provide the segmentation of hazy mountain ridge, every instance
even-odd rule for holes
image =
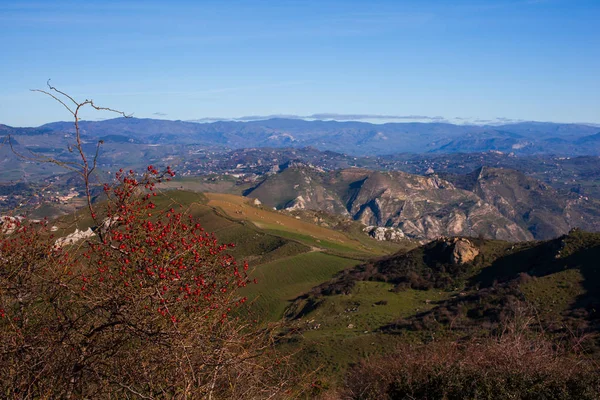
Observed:
[[[473,152],[494,150],[524,154],[600,154],[600,142],[592,138],[599,133],[599,128],[591,125],[530,122],[488,126],[470,125],[456,125],[438,122],[405,122],[376,124],[354,121],[330,121],[277,118],[247,122],[223,121],[209,123],[129,118],[117,118],[103,121],[81,121],[80,125],[83,136],[90,139],[113,135],[124,136],[141,143],[158,144],[194,144],[221,145],[233,148],[258,147],[302,147],[311,145],[323,150],[329,150],[358,155],[387,154],[401,152]],[[32,134],[36,131],[59,132],[73,132],[73,125],[69,122],[54,122],[35,128],[29,128],[29,133],[22,129],[21,134]]]
[[[104,140],[99,160],[100,167],[107,172],[121,167],[138,169],[146,164],[171,164],[175,159],[182,163],[176,167],[183,175],[232,174],[240,179],[251,194],[270,206],[281,208],[313,209],[344,215],[367,225],[399,228],[410,238],[431,239],[444,235],[482,236],[510,240],[544,239],[563,234],[573,227],[595,231],[600,229],[598,222],[600,206],[592,197],[599,194],[596,156],[574,161],[566,157],[514,155],[494,151],[483,153],[419,154],[398,154],[391,156],[353,156],[301,146],[305,138],[318,136],[345,145],[360,141],[360,151],[368,152],[374,143],[387,142],[402,129],[405,136],[420,139],[447,134],[455,135],[450,141],[437,141],[433,147],[456,151],[465,146],[474,151],[499,145],[514,146],[515,141],[533,143],[532,136],[551,139],[560,134],[565,138],[556,143],[567,149],[563,141],[597,142],[597,127],[568,124],[525,123],[494,127],[463,126],[437,123],[372,124],[361,122],[305,121],[282,119],[249,122],[221,122],[206,124],[177,121],[130,119],[120,118],[106,121],[81,123],[85,149],[92,152],[98,140]],[[74,156],[66,148],[74,141],[72,123],[58,122],[35,128],[0,128],[18,141],[17,150],[23,154],[29,149],[46,156],[69,160]],[[38,170],[31,162],[18,159],[7,146],[2,151],[1,165],[5,168],[5,177],[26,177],[23,171],[51,175],[54,169]],[[494,171],[486,168],[474,174],[463,174],[478,165],[506,166],[524,170],[554,187],[549,187],[522,173]],[[270,148],[256,147],[243,150],[226,151],[227,143],[266,141],[270,143]],[[294,168],[294,161],[305,159],[314,167]],[[428,175],[424,177],[385,170],[403,170]],[[212,144],[202,146],[186,144],[195,141]],[[370,171],[350,169],[354,166],[367,167]],[[529,144],[519,149],[535,148]],[[580,145],[587,150],[594,145]],[[346,172],[326,172],[341,169]],[[284,169],[280,174],[270,174]]]

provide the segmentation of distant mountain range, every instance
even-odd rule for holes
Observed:
[[[118,118],[104,121],[82,121],[80,125],[85,139],[94,140],[102,138],[109,141],[148,144],[199,144],[231,148],[276,147],[301,147],[312,146],[319,149],[355,155],[377,155],[397,153],[444,153],[498,151],[519,154],[600,155],[600,127],[590,125],[535,122],[523,122],[500,125],[459,125],[437,122],[407,122],[376,124],[353,121],[314,120],[310,121],[292,118],[274,118],[266,120],[236,121],[221,121],[209,123],[201,123],[152,119]],[[35,128],[16,128],[0,125],[0,134],[9,133],[14,136],[49,135],[56,132],[70,134],[74,130],[72,122],[54,122]]]

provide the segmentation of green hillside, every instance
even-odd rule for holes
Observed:
[[[600,255],[600,235],[576,230],[567,235],[550,241],[515,244],[500,241],[443,238],[407,252],[403,252],[353,267],[339,273],[332,279],[299,296],[286,311],[286,316],[296,335],[297,344],[313,355],[305,359],[307,368],[321,367],[334,372],[343,372],[348,365],[366,356],[386,353],[398,343],[418,343],[441,339],[460,339],[500,334],[507,324],[517,319],[562,341],[578,339],[587,352],[596,353],[600,347],[600,266],[597,262]],[[479,253],[467,262],[456,262],[454,249],[461,241],[467,241]]]
[[[251,203],[249,199],[238,196],[169,190],[156,197],[157,208],[173,207],[197,216],[206,230],[215,232],[220,242],[237,244],[231,251],[239,260],[248,260],[257,283],[244,289],[256,319],[262,322],[284,320],[280,348],[295,354],[297,371],[321,370],[323,387],[337,384],[349,366],[366,357],[376,357],[406,343],[421,343],[445,338],[454,339],[498,334],[506,322],[521,312],[533,317],[537,327],[558,338],[564,338],[574,332],[586,338],[581,344],[589,351],[595,351],[598,346],[600,275],[596,261],[600,255],[600,235],[575,230],[557,239],[539,242],[508,243],[503,241],[467,238],[442,238],[415,248],[407,244],[382,243],[369,238],[352,223],[348,225],[324,214],[311,214],[301,210],[294,213],[276,211]],[[80,230],[90,224],[91,220],[80,220],[76,225]],[[71,223],[62,232],[72,231],[75,225]],[[66,224],[68,217],[62,217],[61,222]]]
[[[263,318],[270,320],[278,320],[282,317],[285,310],[294,299],[316,285],[331,278],[339,271],[356,265],[359,261],[324,253],[312,251],[307,253],[281,258],[277,260],[256,266],[253,275],[258,279],[258,284],[247,287],[244,291],[250,299],[255,299],[253,310]]]
[[[330,279],[338,272],[358,264],[362,261],[398,249],[398,245],[378,242],[361,233],[358,239],[354,236],[260,207],[251,206],[248,199],[238,196],[196,193],[191,191],[167,190],[154,199],[158,210],[172,208],[198,217],[204,229],[215,234],[221,243],[234,243],[235,247],[227,250],[239,260],[245,260],[249,262],[253,277],[257,278],[258,283],[245,289],[249,300],[255,303],[253,309],[257,318],[262,321],[277,321],[281,318],[286,307],[297,297],[319,284]],[[93,221],[84,212],[71,216],[64,216],[54,222],[60,228],[58,235],[71,234],[75,229],[84,230],[93,225]]]

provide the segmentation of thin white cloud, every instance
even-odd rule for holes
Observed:
[[[426,123],[445,123],[459,125],[501,125],[514,123],[525,122],[525,120],[499,117],[488,119],[465,117],[454,117],[448,118],[440,116],[410,115],[359,114],[319,113],[308,115],[272,114],[274,115],[257,115],[229,118],[210,117],[188,120],[189,122],[206,123],[221,121],[246,122],[257,121],[261,121],[278,118],[308,120],[343,121],[361,121],[378,124],[385,123],[396,123],[400,122],[405,123],[417,122]]]

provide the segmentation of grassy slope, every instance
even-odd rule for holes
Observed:
[[[244,292],[251,299],[255,299],[254,309],[263,319],[274,320],[279,320],[290,303],[298,296],[318,284],[329,279],[336,273],[346,268],[356,265],[359,261],[313,251],[311,252],[284,258],[257,266],[252,275],[258,279],[258,284],[247,287]]]
[[[291,317],[293,326],[301,331],[290,346],[303,349],[300,356],[303,367],[309,370],[320,367],[324,369],[324,375],[339,376],[349,364],[362,357],[389,352],[396,342],[430,340],[436,337],[446,336],[455,338],[481,334],[495,326],[488,319],[499,313],[510,312],[510,297],[518,293],[535,308],[536,320],[557,334],[565,333],[560,328],[568,322],[596,333],[599,327],[597,314],[600,290],[600,267],[597,263],[600,247],[600,234],[573,232],[567,236],[547,242],[534,242],[515,244],[498,241],[477,241],[481,254],[470,267],[463,270],[462,275],[446,288],[422,290],[407,289],[396,292],[392,283],[368,280],[382,277],[362,275],[347,294],[324,295],[318,288],[294,301],[286,314]],[[395,263],[399,268],[414,272],[425,271],[426,253],[432,254],[426,245],[398,258],[405,260]],[[376,331],[393,321],[402,321],[390,331]],[[499,282],[499,291],[492,288],[493,280],[492,273]],[[595,345],[590,340],[585,347],[593,351]],[[457,314],[456,325],[451,327]]]
[[[316,310],[302,318],[293,321],[293,326],[303,331],[297,342],[287,345],[300,350],[298,361],[300,368],[306,370],[320,369],[322,372],[318,375],[333,382],[341,376],[349,365],[365,357],[386,354],[398,344],[407,340],[417,340],[408,336],[394,336],[375,331],[381,326],[399,317],[406,317],[433,307],[436,301],[447,298],[451,294],[446,292],[409,290],[398,293],[392,291],[393,285],[384,282],[364,281],[357,284],[349,294],[327,296]]]
[[[390,250],[389,244],[382,244],[374,240],[358,240],[352,235],[316,225],[301,219],[297,219],[288,215],[258,207],[249,204],[250,200],[239,196],[225,194],[207,193],[208,205],[219,209],[231,218],[249,221],[259,228],[276,235],[299,241],[307,245],[333,251],[339,255],[354,258],[364,259],[377,255],[389,254]]]
[[[560,320],[560,317],[569,311],[570,307],[574,304],[574,300],[580,296],[586,295],[583,285],[585,279],[579,270],[573,269],[567,270],[529,280],[520,285],[521,289],[528,301],[531,302],[545,320],[552,321]]]
[[[207,231],[215,233],[220,242],[237,244],[230,252],[237,258],[248,260],[251,267],[255,269],[253,274],[260,283],[246,289],[249,299],[256,299],[255,309],[260,320],[279,320],[290,301],[322,282],[332,278],[335,273],[358,264],[360,259],[381,254],[387,247],[379,247],[376,241],[368,239],[374,244],[370,247],[337,231],[319,226],[271,211],[247,205],[248,199],[237,196],[206,194],[177,190],[168,190],[153,199],[159,209],[174,208],[179,211],[189,213],[199,218],[202,225]],[[60,234],[71,233],[76,227],[84,230],[93,223],[84,210],[78,214],[77,224],[66,224],[68,218],[64,217],[60,220],[65,227]],[[242,213],[235,212],[243,209]]]

